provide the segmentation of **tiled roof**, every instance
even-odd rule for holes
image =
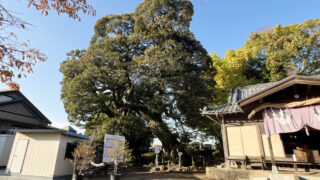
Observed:
[[[3,104],[0,104],[0,111],[3,111],[17,114],[26,116],[31,117],[35,117],[35,115],[30,112],[30,111],[26,109],[25,105],[21,101],[19,102],[15,102]]]
[[[293,75],[295,76],[290,76],[279,81],[275,82],[265,83],[234,88],[231,89],[229,95],[228,99],[228,103],[220,106],[214,107],[205,107],[202,112],[202,114],[224,114],[237,113],[241,112],[241,110],[238,104],[239,101],[243,100],[256,95],[262,92],[278,85],[282,83],[292,79],[298,77],[313,79],[319,79],[320,81],[320,75],[309,76]]]
[[[33,117],[41,120],[47,122],[45,123],[51,124],[51,122],[34,106],[20,91],[16,90],[11,90],[3,89],[5,90],[0,90],[0,97],[9,97],[7,98],[2,98],[1,102],[0,103],[0,111],[4,111],[6,112],[13,113],[30,117]]]
[[[268,88],[275,84],[277,82],[270,82],[272,83],[267,83],[252,85],[242,87],[232,88],[230,91],[228,99],[228,103],[220,106],[214,107],[206,107],[203,112],[203,114],[214,114],[223,113],[221,114],[228,113],[236,113],[241,112],[241,110],[237,103],[239,101],[250,96],[251,95],[256,93],[260,91]]]

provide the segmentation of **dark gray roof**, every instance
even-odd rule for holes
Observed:
[[[228,103],[220,106],[214,107],[206,107],[203,111],[202,113],[205,114],[218,114],[223,113],[221,114],[228,113],[236,113],[241,112],[241,110],[237,103],[237,102],[250,96],[253,94],[254,94],[270,87],[276,83],[277,82],[270,82],[272,83],[267,83],[252,85],[242,87],[232,88],[230,91],[228,98]]]
[[[22,115],[39,119],[47,123],[47,124],[51,124],[51,122],[27,99],[20,91],[16,90],[4,89],[5,90],[0,90],[0,96],[6,96],[12,98],[11,100],[5,101],[0,102],[0,111],[3,111],[12,113]]]
[[[224,114],[237,113],[241,112],[241,109],[238,104],[239,101],[252,97],[260,93],[285,82],[295,78],[297,77],[304,78],[312,79],[316,79],[320,80],[320,75],[309,76],[293,75],[276,82],[265,83],[234,88],[231,89],[229,95],[228,99],[228,103],[220,106],[214,107],[205,107],[202,112],[202,114]]]
[[[5,103],[0,103],[0,111],[3,111],[17,114],[26,116],[30,117],[34,117],[34,114],[29,111],[21,101],[19,102],[13,102],[12,100],[12,102],[4,104]]]

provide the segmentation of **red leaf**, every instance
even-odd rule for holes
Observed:
[[[18,84],[14,82],[7,82],[6,84],[8,85],[10,89],[17,90],[19,90],[19,84]]]

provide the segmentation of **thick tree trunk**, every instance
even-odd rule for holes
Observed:
[[[162,118],[161,114],[155,113],[148,113],[150,112],[144,113],[147,111],[139,111],[140,114],[148,124],[152,133],[161,141],[162,145],[162,146],[169,154],[169,160],[173,162],[177,163],[177,157],[178,159],[177,150],[178,150],[183,153],[183,160],[184,158],[189,156],[184,147],[181,147],[181,143],[179,142],[178,137],[171,132],[168,126],[162,119]],[[173,156],[170,155],[171,152],[175,152]]]
[[[172,150],[177,148],[178,146],[179,148],[180,143],[177,138],[179,138],[177,136],[172,133],[167,125],[162,119],[161,114],[148,113],[148,114],[142,111],[140,111],[141,116],[143,117],[148,124],[152,133],[160,140],[162,144],[164,149],[168,150]]]
[[[157,122],[155,127],[150,126],[156,124],[153,122],[151,123],[149,123],[151,131],[161,142],[164,149],[169,150],[173,150],[179,147],[180,146],[180,142],[178,141],[177,136],[176,136],[173,134],[172,133],[168,127],[164,122],[161,123]]]

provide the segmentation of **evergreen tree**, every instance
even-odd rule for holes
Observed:
[[[214,68],[217,69],[217,73],[215,77],[216,84],[214,93],[217,98],[216,99],[214,105],[218,105],[226,103],[230,88],[239,86],[281,80],[290,74],[311,75],[320,74],[320,31],[319,27],[320,23],[319,19],[314,20],[308,20],[300,24],[294,24],[286,26],[278,25],[273,28],[270,28],[262,32],[253,32],[244,46],[235,50],[228,50],[224,58],[220,58],[214,53],[211,54]]]
[[[98,20],[95,26],[95,33],[87,50],[83,51],[72,51],[66,61],[61,64],[60,70],[64,76],[62,83],[62,99],[71,122],[90,126],[91,122],[102,120],[106,122],[116,118],[121,121],[122,117],[127,117],[144,122],[144,126],[163,143],[164,148],[174,149],[187,140],[188,131],[184,131],[185,127],[189,127],[207,132],[212,133],[213,122],[200,115],[200,109],[206,106],[211,101],[211,92],[210,87],[214,86],[212,65],[210,58],[205,50],[189,29],[193,13],[193,5],[187,0],[144,0],[136,9],[134,13],[119,15],[109,15]],[[167,125],[173,122],[175,126],[171,127]]]

